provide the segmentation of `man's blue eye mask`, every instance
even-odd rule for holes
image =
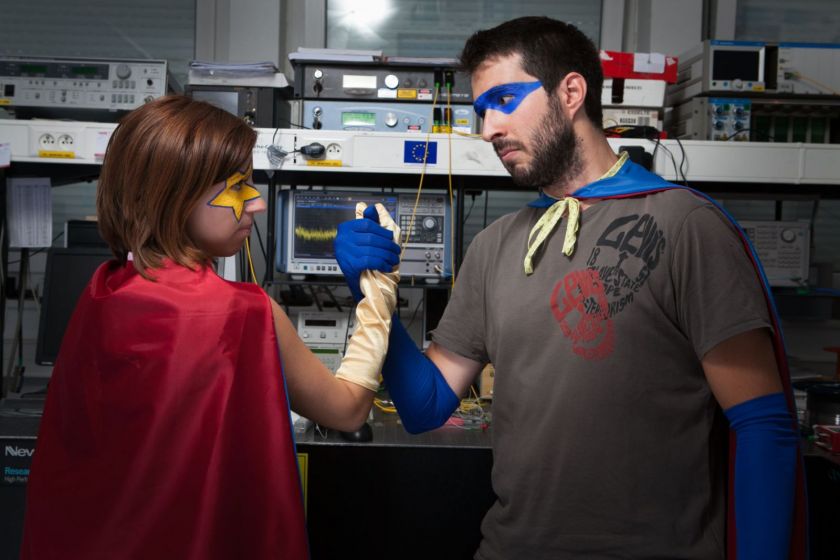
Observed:
[[[474,105],[474,110],[482,119],[488,109],[496,110],[510,115],[528,95],[543,85],[538,81],[532,82],[517,82],[498,85],[486,91],[475,100]],[[505,97],[511,97],[507,101],[503,101]]]

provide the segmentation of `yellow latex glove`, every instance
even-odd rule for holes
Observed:
[[[391,273],[369,270],[363,271],[360,277],[360,287],[364,296],[356,308],[356,329],[348,344],[345,354],[335,376],[374,391],[378,389],[381,370],[388,348],[388,342],[392,318],[397,302],[397,286],[400,278],[398,265]],[[378,213],[380,225],[392,232],[395,243],[400,244],[400,229],[388,213],[382,204],[377,203],[375,207]],[[355,209],[357,219],[362,219],[366,204],[360,201]]]

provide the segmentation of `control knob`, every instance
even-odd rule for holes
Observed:
[[[315,69],[313,73],[313,77],[315,81],[313,85],[313,89],[316,94],[320,94],[323,89],[323,85],[322,81],[324,76],[322,69]]]
[[[384,83],[386,87],[393,90],[397,88],[399,84],[399,80],[397,76],[393,74],[387,74],[384,79]]]
[[[783,241],[787,243],[793,243],[796,239],[797,235],[796,231],[792,229],[787,228],[780,231],[780,236]]]
[[[131,69],[126,63],[121,63],[116,67],[115,72],[118,79],[123,80],[128,79],[131,75]]]
[[[427,230],[431,230],[435,229],[437,225],[437,221],[432,217],[427,216],[423,220],[423,227]]]

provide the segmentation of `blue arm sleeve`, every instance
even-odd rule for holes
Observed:
[[[450,387],[435,364],[423,355],[400,322],[394,315],[389,340],[389,346],[382,372],[385,384],[396,407],[405,428],[410,433],[415,434],[434,429],[444,424],[460,404],[460,400]]]
[[[725,413],[736,436],[735,481],[735,514],[737,559],[759,558],[766,560],[788,558],[792,528],[798,436],[783,393],[775,393],[746,401],[728,409]]]

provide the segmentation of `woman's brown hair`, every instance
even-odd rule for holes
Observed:
[[[120,121],[109,142],[98,183],[96,202],[100,232],[117,258],[124,263],[131,251],[134,265],[143,277],[150,278],[147,269],[159,267],[165,257],[185,266],[206,262],[212,257],[195,247],[186,231],[187,218],[211,186],[250,166],[256,134],[247,124],[229,113],[208,103],[181,96],[166,96],[151,102],[131,112]]]

